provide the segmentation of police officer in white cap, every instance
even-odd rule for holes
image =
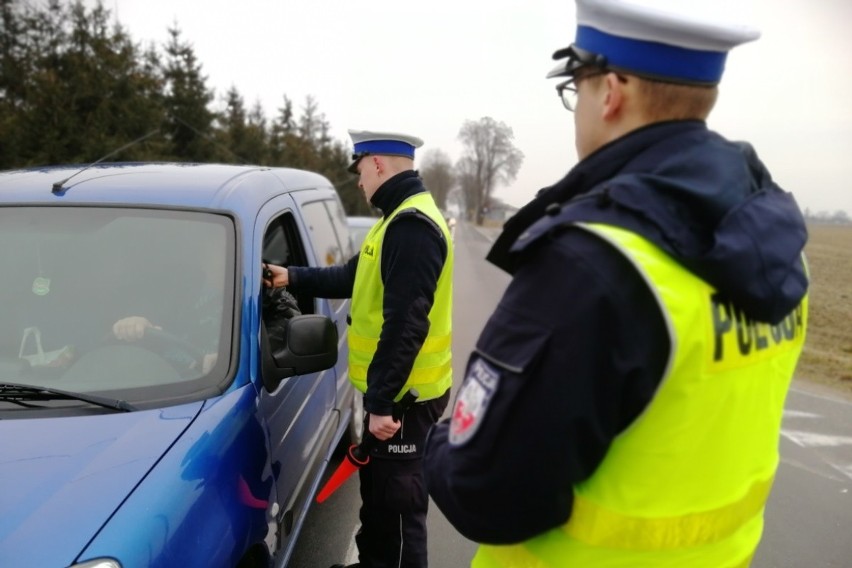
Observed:
[[[428,499],[421,467],[425,435],[447,407],[452,379],[451,353],[453,249],[446,221],[413,166],[415,149],[424,143],[418,138],[404,134],[349,130],[353,143],[353,160],[348,170],[359,175],[359,186],[368,201],[384,213],[364,239],[359,253],[343,265],[321,268],[268,266],[272,273],[267,285],[288,286],[295,292],[305,290],[319,297],[352,298],[349,340],[349,379],[364,395],[368,430],[382,442],[373,450],[368,465],[359,468],[362,505],[360,512],[361,527],[356,537],[359,553],[359,566],[373,568],[398,567],[425,568],[427,564],[426,518]],[[399,422],[392,418],[393,403],[414,386],[420,397]]]
[[[803,345],[807,320],[807,278],[802,254],[807,235],[803,218],[791,195],[778,187],[749,144],[730,142],[704,123],[714,104],[729,49],[759,36],[752,28],[706,14],[700,2],[655,2],[636,0],[578,0],[575,42],[554,54],[559,63],[549,76],[562,78],[556,89],[565,107],[573,113],[579,163],[510,219],[487,257],[514,277],[479,339],[449,421],[438,423],[428,438],[424,467],[430,494],[452,524],[466,537],[481,543],[472,565],[478,567],[746,567],[758,547],[766,502],[778,462],[777,448],[784,398]]]

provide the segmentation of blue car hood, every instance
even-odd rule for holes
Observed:
[[[0,421],[0,539],[0,566],[27,566],[37,559],[40,566],[69,566],[112,514],[193,420],[202,406],[201,402],[169,408],[125,413],[39,419],[12,419]]]

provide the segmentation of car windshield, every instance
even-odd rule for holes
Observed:
[[[169,396],[184,398],[223,380],[228,368],[234,300],[234,223],[229,217],[210,213],[133,208],[93,207],[33,207],[0,207],[0,383],[35,385],[81,393],[109,391],[125,400],[168,400]]]

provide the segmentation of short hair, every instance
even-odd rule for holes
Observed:
[[[641,112],[646,120],[654,122],[666,120],[684,120],[691,119],[706,120],[713,108],[718,97],[718,87],[714,85],[692,85],[664,82],[631,75],[629,79],[638,81],[638,87],[636,91],[641,99]]]

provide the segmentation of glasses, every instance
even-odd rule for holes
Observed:
[[[556,91],[566,109],[572,112],[576,109],[577,99],[578,94],[577,89],[579,82],[585,79],[609,73],[608,68],[578,75],[572,75],[568,80],[556,85]]]

